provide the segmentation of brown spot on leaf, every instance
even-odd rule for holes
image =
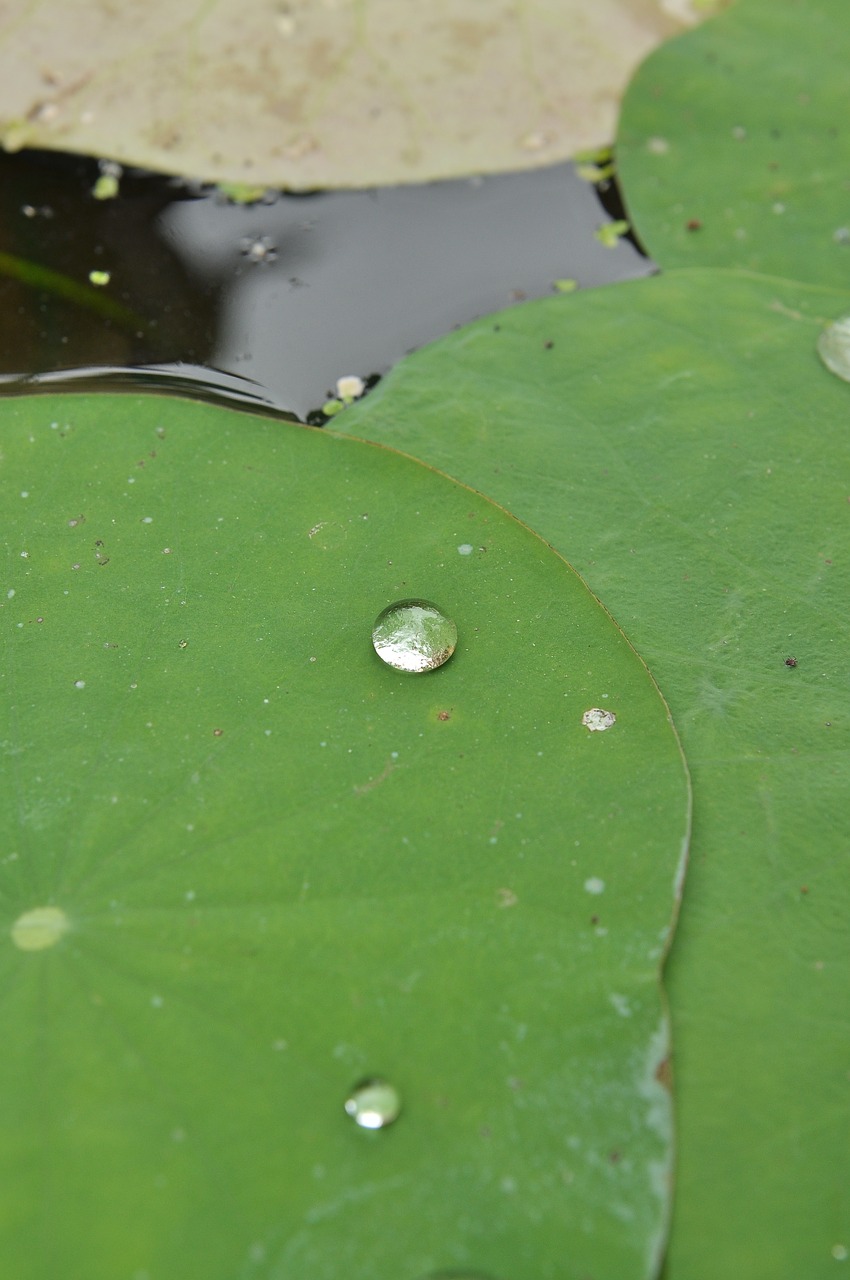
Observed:
[[[670,1057],[665,1057],[658,1065],[655,1072],[655,1080],[665,1089],[670,1091],[672,1087],[672,1071]]]

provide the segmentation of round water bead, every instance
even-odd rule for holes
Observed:
[[[850,381],[850,314],[838,319],[826,327],[818,337],[817,347],[821,360],[830,371],[843,380]]]
[[[383,610],[376,620],[372,632],[372,642],[378,656],[388,665],[400,671],[419,673],[436,669],[445,663],[455,651],[458,636],[456,624],[443,614],[436,605],[420,599],[407,599],[395,603]]]
[[[344,1105],[346,1112],[360,1127],[373,1130],[385,1128],[395,1121],[401,1111],[401,1099],[397,1090],[387,1081],[376,1077],[359,1082],[352,1090]]]

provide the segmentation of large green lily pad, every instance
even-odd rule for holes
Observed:
[[[407,359],[363,402],[339,415],[339,427],[395,444],[491,494],[574,558],[575,565],[630,635],[670,701],[691,769],[695,800],[692,866],[682,922],[670,963],[679,1126],[677,1196],[667,1275],[673,1280],[829,1278],[850,1247],[846,1007],[850,994],[845,942],[848,895],[847,814],[850,748],[850,672],[848,668],[850,389],[820,364],[815,343],[824,322],[850,310],[848,294],[745,273],[694,270],[525,305],[457,332]]]
[[[846,128],[847,70],[850,65],[850,24],[845,0],[812,0],[781,4],[774,0],[743,0],[701,28],[665,43],[640,67],[625,96],[617,140],[618,161],[631,221],[651,255],[666,267],[711,265],[743,268],[850,288],[850,131]]]
[[[0,405],[4,523],[1,896],[3,1013],[2,1272],[19,1280],[235,1280],[409,1280],[457,1268],[500,1278],[648,1277],[664,1241],[671,1155],[666,1026],[658,977],[679,890],[688,821],[688,780],[667,709],[639,658],[569,565],[521,524],[473,492],[392,451],[277,421],[157,396],[7,398]],[[369,642],[375,615],[394,599],[423,596],[457,622],[458,650],[440,670],[412,676],[383,665]],[[383,1076],[401,1093],[402,1114],[386,1132],[359,1129],[342,1106],[358,1080]]]
[[[302,189],[406,182],[552,163],[585,148],[611,142],[621,90],[642,57],[660,41],[717,6],[722,0],[694,4],[633,0],[532,0],[500,7],[464,0],[438,6],[414,0],[297,0],[284,4],[247,4],[237,0],[149,0],[129,17],[127,8],[91,0],[21,0],[7,7],[0,33],[0,136],[6,148],[45,147],[102,155],[165,172]]]

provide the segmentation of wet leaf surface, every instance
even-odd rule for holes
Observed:
[[[714,266],[743,268],[834,286],[850,287],[850,213],[847,182],[850,171],[850,131],[846,128],[847,68],[850,63],[850,25],[844,0],[776,4],[773,0],[743,0],[701,28],[665,44],[642,65],[626,92],[618,133],[617,158],[631,219],[648,252],[664,266]]]
[[[848,386],[824,368],[815,349],[825,322],[850,311],[847,293],[731,271],[693,270],[530,304],[456,332],[403,362],[368,399],[339,415],[339,428],[399,446],[488,493],[562,549],[631,637],[670,702],[694,780],[695,814],[688,892],[669,968],[679,1133],[676,1207],[667,1271],[668,1280],[712,1280],[727,1274],[755,1280],[832,1277],[846,1247],[850,1217],[846,1008],[850,992],[845,943],[848,905],[847,804],[850,727],[847,536],[850,523]]]
[[[5,1272],[21,1280],[115,1280],[115,1276],[392,1280],[465,1269],[503,1280],[648,1277],[664,1236],[671,1154],[666,1031],[657,971],[675,907],[688,821],[687,776],[665,704],[625,638],[561,557],[508,514],[463,487],[393,451],[265,418],[158,396],[40,396],[1,402],[4,530],[0,901],[4,1050],[0,1063]],[[421,675],[392,671],[372,650],[372,624],[388,603],[413,596],[433,600],[458,628],[457,650],[441,668]]]
[[[285,6],[246,5],[235,0],[150,0],[140,7],[110,6],[87,1],[70,6],[60,0],[20,0],[7,8],[0,34],[0,131],[6,148],[47,147],[109,157],[163,172],[296,189],[389,184],[547,164],[611,140],[619,97],[632,71],[651,47],[716,5],[664,4],[649,0],[600,0],[592,6],[577,0],[529,0],[500,9],[469,0],[434,7],[415,0],[297,0]]]

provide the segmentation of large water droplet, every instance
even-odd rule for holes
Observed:
[[[66,913],[57,907],[48,906],[35,908],[21,914],[12,925],[11,936],[13,943],[22,950],[31,951],[45,949],[56,944],[71,926]]]
[[[819,356],[827,368],[837,376],[846,381],[850,381],[850,314],[838,319],[824,329],[818,337],[817,348]]]
[[[387,1127],[395,1121],[401,1109],[401,1099],[397,1090],[388,1082],[382,1079],[370,1078],[357,1084],[345,1102],[345,1111],[361,1127],[374,1130]]]
[[[377,618],[372,631],[372,642],[378,656],[388,665],[398,670],[415,673],[430,671],[444,664],[454,653],[457,642],[457,628],[454,622],[443,614],[435,605],[421,599],[410,599],[397,602],[385,609]]]

